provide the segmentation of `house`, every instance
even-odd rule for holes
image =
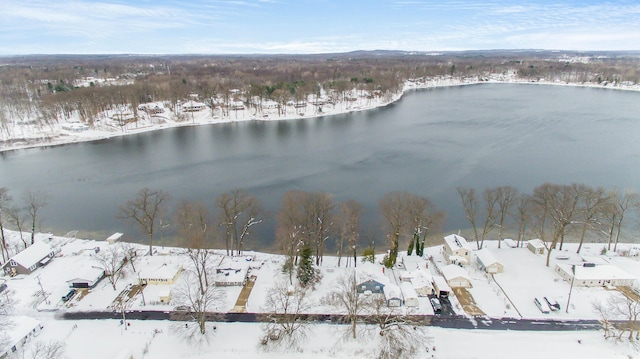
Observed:
[[[84,266],[80,268],[80,272],[74,272],[74,274],[78,276],[66,281],[66,282],[70,288],[94,288],[97,284],[101,280],[105,277],[105,273],[104,269],[94,266],[88,267]]]
[[[162,284],[169,285],[173,284],[183,269],[179,264],[167,263],[163,263],[156,267],[151,266],[139,271],[139,285]]]
[[[0,343],[0,359],[18,357],[17,353],[26,343],[29,339],[39,334],[39,333],[43,327],[39,321],[33,318],[24,316],[19,316],[15,317],[8,317],[2,320],[11,323],[10,330],[5,332],[6,335]]]
[[[471,255],[472,249],[464,237],[457,235],[454,234],[444,237],[445,244],[444,247],[444,256],[448,263],[453,264],[462,265],[466,265],[471,263]]]
[[[451,289],[447,283],[446,279],[444,277],[435,275],[437,276],[433,276],[433,284],[435,292],[438,297],[444,298],[448,297],[452,290]]]
[[[54,256],[54,252],[52,248],[49,244],[42,242],[36,242],[11,258],[5,265],[5,272],[10,275],[23,274],[29,274],[36,270],[39,267],[46,265]]]
[[[396,285],[390,283],[384,286],[383,291],[385,298],[386,303],[388,307],[400,307],[403,301],[401,289]]]
[[[464,288],[468,288],[472,287],[470,278],[465,269],[459,266],[454,264],[450,264],[440,269],[448,285],[452,288],[456,288],[460,287]]]
[[[502,273],[504,269],[504,265],[498,261],[488,249],[483,249],[475,252],[477,260],[478,266],[486,272],[492,274],[498,273]]]
[[[88,130],[89,128],[86,124],[75,122],[72,123],[64,124],[60,127],[65,130],[73,132],[82,132]]]
[[[243,286],[246,282],[248,278],[250,261],[248,261],[243,257],[224,257],[216,270],[216,276],[215,283],[219,286]]]
[[[187,112],[195,112],[203,110],[207,107],[204,103],[191,100],[182,104],[182,111]]]
[[[546,248],[544,243],[542,240],[538,239],[533,239],[528,241],[527,246],[527,247],[532,253],[537,254],[544,254]]]
[[[365,281],[357,284],[357,292],[360,293],[374,293],[376,294],[383,293],[383,291],[385,284],[382,283],[373,279],[369,279]]]
[[[115,243],[121,241],[122,237],[123,237],[123,233],[116,232],[107,238],[106,240],[110,245]]]
[[[568,282],[573,281],[573,285],[589,287],[596,286],[632,286],[635,282],[635,277],[615,265],[607,264],[582,263],[577,265],[563,264],[556,264],[555,270],[562,278]]]
[[[404,305],[408,307],[418,307],[419,305],[418,295],[414,288],[412,284],[408,282],[405,282],[400,284],[400,288],[404,299]]]

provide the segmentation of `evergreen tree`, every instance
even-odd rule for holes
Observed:
[[[313,283],[315,279],[315,271],[313,267],[312,256],[313,253],[311,248],[306,245],[301,254],[300,261],[297,272],[297,277],[301,285],[305,287],[309,284]]]

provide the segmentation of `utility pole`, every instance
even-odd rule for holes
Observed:
[[[572,265],[572,278],[570,288],[565,312],[568,313],[569,306],[571,297],[571,295],[574,283],[575,275],[575,265],[576,264]]]

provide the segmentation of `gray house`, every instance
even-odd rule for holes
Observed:
[[[383,293],[384,287],[385,285],[373,279],[370,279],[365,281],[358,284],[357,285],[357,292],[360,293],[374,293],[376,294]]]
[[[7,263],[4,268],[6,273],[10,275],[25,274],[30,274],[38,268],[47,264],[54,256],[54,252],[49,244],[42,242],[35,242],[35,243],[14,256]]]

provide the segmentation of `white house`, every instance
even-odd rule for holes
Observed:
[[[181,265],[177,263],[163,263],[158,266],[150,266],[143,269],[139,271],[139,284],[143,285],[152,284],[162,284],[169,285],[173,284],[183,269]]]
[[[458,235],[452,234],[444,237],[445,244],[444,245],[444,256],[448,263],[462,265],[466,265],[471,263],[471,255],[472,249],[464,237]]]
[[[483,249],[475,252],[477,260],[478,266],[486,272],[492,274],[498,273],[502,273],[504,269],[504,265],[498,261],[488,249]]]
[[[29,339],[37,335],[42,328],[42,326],[39,321],[33,318],[24,316],[19,316],[15,317],[8,317],[2,320],[12,324],[10,330],[6,331],[6,336],[0,344],[0,358],[23,357],[17,353],[26,343]]]
[[[555,271],[564,279],[569,282],[573,281],[573,285],[590,287],[593,286],[632,286],[635,281],[635,277],[615,265],[607,264],[598,265],[593,263],[582,263],[577,265],[563,264],[556,264]]]
[[[404,305],[408,307],[418,307],[419,305],[418,295],[414,288],[412,284],[408,282],[404,282],[399,285],[404,299]]]
[[[442,268],[441,269],[443,275],[446,280],[448,285],[453,288],[460,287],[467,288],[471,287],[471,279],[465,269],[459,266],[454,264],[450,264]]]
[[[413,278],[411,278],[411,283],[418,296],[423,297],[430,295],[435,294],[435,290],[433,284],[433,278],[431,274],[421,270],[415,272]]]
[[[400,307],[402,304],[402,293],[400,289],[397,285],[391,283],[384,286],[383,291],[388,308],[389,307]]]
[[[52,248],[49,244],[40,241],[33,244],[11,258],[5,265],[5,272],[11,275],[22,274],[29,274],[36,270],[38,267],[46,265],[54,256],[54,252]]]
[[[244,257],[225,257],[216,270],[216,276],[215,283],[219,286],[243,286],[248,278],[249,266],[249,262],[244,259]]]
[[[527,247],[532,253],[537,254],[544,254],[546,248],[544,243],[542,240],[538,239],[533,239],[528,241],[527,246]]]
[[[427,261],[423,258],[419,256],[410,256],[406,255],[408,256],[403,256],[402,259],[401,259],[405,269],[408,271],[413,271],[417,269],[427,268]]]
[[[191,100],[182,104],[182,110],[186,112],[195,112],[203,110],[207,107],[204,103]]]

